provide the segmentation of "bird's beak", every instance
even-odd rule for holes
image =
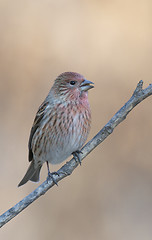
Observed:
[[[82,92],[83,91],[87,91],[92,88],[93,88],[95,87],[91,84],[95,84],[94,83],[85,79],[81,84],[80,87]]]

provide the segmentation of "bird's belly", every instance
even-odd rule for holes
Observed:
[[[73,119],[73,123],[68,125],[66,129],[63,123],[62,126],[61,124],[62,128],[60,131],[60,127],[58,128],[59,132],[56,133],[53,129],[53,128],[50,127],[50,132],[46,131],[42,138],[38,139],[38,146],[34,152],[35,157],[40,160],[39,161],[43,163],[47,161],[52,164],[58,164],[64,161],[65,160],[74,152],[81,149],[87,138],[89,131],[90,127],[89,124],[85,126],[84,118],[83,115],[76,115]],[[43,134],[39,134],[40,136]],[[41,144],[44,143],[46,144]]]
[[[64,152],[66,151],[61,151],[57,150],[59,151],[54,150],[56,151],[51,151],[50,154],[48,154],[46,158],[49,163],[54,164],[58,164],[62,162],[68,158],[71,154],[71,151],[67,152],[69,151]]]
[[[75,145],[71,140],[71,143],[67,142],[69,143],[64,142],[64,144],[58,144],[58,148],[57,146],[51,146],[49,150],[47,151],[47,155],[45,157],[45,161],[47,161],[52,164],[58,164],[62,162],[68,158],[72,153],[79,149],[80,149],[80,148],[83,144],[80,145],[80,143],[78,144],[75,143]]]
[[[53,141],[48,141],[46,144],[45,149],[42,150],[39,156],[37,156],[41,162],[45,162],[47,161],[52,164],[58,164],[62,162],[68,158],[72,153],[78,150],[80,150],[86,140],[87,136],[85,138],[79,131],[79,134],[74,134],[63,136],[58,139],[57,138],[52,142]]]

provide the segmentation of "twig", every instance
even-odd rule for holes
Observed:
[[[152,95],[152,85],[150,84],[147,88],[143,89],[143,81],[141,80],[138,84],[131,98],[125,104],[111,119],[98,133],[95,137],[86,144],[82,149],[82,153],[80,153],[80,160],[82,160],[95,148],[109,136],[113,131],[115,127],[123,121],[131,110],[138,104],[146,98],[151,95]],[[0,227],[1,227],[8,222],[42,195],[46,193],[50,188],[54,186],[54,184],[51,179],[45,181],[31,193],[14,206],[8,210],[3,214],[0,217]],[[71,175],[74,169],[78,166],[78,162],[76,162],[73,157],[71,160],[64,165],[58,170],[59,176],[57,175],[54,176],[55,180],[58,182],[69,175]]]

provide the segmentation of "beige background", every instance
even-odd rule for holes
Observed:
[[[95,88],[90,91],[89,97],[92,109],[92,128],[89,139],[95,135],[130,97],[140,79],[144,80],[145,87],[152,82],[152,0],[146,0],[97,0],[12,0],[0,0],[0,107],[1,111],[0,126],[0,212],[2,213],[12,206],[36,188],[39,184],[29,183],[18,189],[17,185],[23,176],[28,166],[27,155],[27,145],[30,129],[37,109],[47,94],[56,76],[65,71],[76,71],[95,83]],[[59,187],[55,187],[25,210],[0,230],[0,239],[8,240],[12,239],[21,240],[34,239],[39,240],[43,239],[88,240],[96,239],[109,240],[151,240],[152,236],[152,147],[151,143],[152,127],[152,98],[150,97],[135,108],[121,125],[117,127],[111,136],[101,145],[90,154],[80,167],[68,178],[59,183]],[[47,172],[44,165],[41,176],[41,181],[45,181]],[[52,170],[57,169],[61,166],[54,166]]]

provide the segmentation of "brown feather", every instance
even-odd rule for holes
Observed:
[[[48,103],[49,102],[43,102],[39,108],[35,118],[34,121],[30,134],[28,146],[29,150],[29,158],[28,156],[29,161],[32,161],[33,159],[33,154],[31,145],[33,137],[36,131],[39,127],[44,116],[44,112],[46,107]]]

